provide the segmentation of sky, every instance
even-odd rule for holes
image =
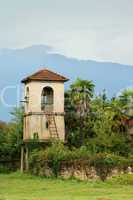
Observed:
[[[53,47],[53,51],[63,54],[70,57],[74,57],[84,59],[88,59],[117,62],[125,64],[129,64],[133,65],[133,0],[0,0],[0,48],[21,48],[33,45],[40,44],[48,45]]]

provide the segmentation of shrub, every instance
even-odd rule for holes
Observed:
[[[98,174],[103,181],[107,178],[108,174],[111,172],[112,168],[116,167],[121,168],[127,168],[130,164],[130,160],[127,159],[123,157],[118,156],[113,154],[103,153],[99,153],[92,157],[90,161],[90,165],[95,167],[97,171]]]
[[[29,164],[30,162],[30,169],[36,173],[38,173],[38,170],[41,170],[41,166],[44,167],[47,161],[50,166],[51,168],[52,166],[53,173],[57,178],[59,170],[60,164],[60,163],[64,158],[67,151],[68,151],[66,147],[64,147],[64,145],[60,142],[55,142],[52,144],[53,145],[49,147],[44,150],[39,150],[39,151],[37,150],[33,151],[30,157]],[[36,163],[36,166],[33,164]]]
[[[111,168],[117,166],[128,166],[128,165],[130,161],[127,159],[123,157],[113,154],[104,153],[101,153],[97,154],[91,158],[91,165],[98,167],[103,166],[107,166]]]
[[[52,145],[44,150],[37,151],[33,151],[30,157],[30,168],[32,173],[39,175],[43,175],[44,170],[47,166],[51,169],[52,169],[53,174],[57,177],[58,176],[60,171],[60,167],[64,160],[67,164],[72,163],[70,164],[78,163],[80,164],[85,163],[89,166],[94,166],[97,172],[97,173],[103,181],[107,178],[108,175],[114,167],[125,169],[129,166],[132,166],[133,160],[124,158],[117,155],[105,153],[99,153],[94,155],[90,155],[90,153],[87,148],[87,147],[82,146],[82,147],[78,149],[74,148],[75,149],[70,150],[60,142],[54,142]]]
[[[10,169],[9,168],[2,165],[0,165],[0,173],[5,174],[10,173]]]
[[[133,174],[125,174],[123,175],[119,175],[121,176],[114,177],[110,180],[107,182],[112,183],[123,185],[133,185]]]
[[[47,161],[48,164],[50,168],[51,167],[53,171],[53,174],[57,177],[60,170],[60,165],[62,161],[69,161],[73,162],[73,160],[89,159],[90,155],[86,147],[82,147],[79,149],[74,149],[71,151],[67,148],[69,147],[64,146],[64,144],[60,142],[54,142],[52,145],[44,150],[36,150],[31,153],[29,161],[31,171],[35,173],[36,174],[43,174],[43,172],[39,172],[39,170],[44,170],[42,169],[45,165]]]

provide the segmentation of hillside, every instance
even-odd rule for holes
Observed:
[[[7,90],[4,97],[7,104],[11,104],[15,106],[17,101],[19,105],[19,102],[21,98],[20,85],[20,80],[26,76],[38,70],[43,67],[43,66],[62,74],[70,78],[70,82],[66,84],[66,88],[73,81],[78,77],[84,79],[88,79],[93,80],[96,86],[96,94],[104,89],[108,90],[107,91],[109,96],[115,95],[122,89],[133,85],[133,66],[123,65],[115,63],[107,62],[98,62],[90,60],[82,60],[70,58],[64,56],[53,52],[51,48],[47,46],[43,45],[39,45],[37,46],[32,46],[27,48],[21,49],[0,49],[0,72],[1,76],[0,83],[0,91],[7,86],[11,86],[11,88]],[[0,101],[0,120],[9,120],[10,118],[8,113],[11,109],[11,106],[3,105],[3,101]],[[17,84],[18,89],[19,90],[15,89]]]

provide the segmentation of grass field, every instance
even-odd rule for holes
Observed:
[[[117,181],[109,181],[105,183],[98,181],[100,182],[84,182],[73,180],[69,180],[65,181],[60,179],[50,179],[35,177],[28,175],[22,175],[18,173],[14,173],[16,174],[4,175],[0,174],[0,200],[133,200],[133,185],[129,184],[119,184],[115,182]]]

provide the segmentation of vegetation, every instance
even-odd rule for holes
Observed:
[[[122,199],[132,200],[133,198],[133,189],[132,191],[133,183],[133,175],[123,175],[117,178],[114,178],[104,183],[100,181],[94,182],[83,182],[75,180],[70,180],[50,179],[46,179],[38,177],[31,176],[26,174],[24,175],[17,173],[13,174],[7,175],[0,175],[0,199],[3,200],[39,200],[46,200],[44,199],[51,200],[77,200],[75,199],[82,200],[124,200]]]
[[[23,109],[21,108],[15,108],[11,114],[12,114],[12,121],[9,123],[0,122],[0,160],[6,160],[19,159],[20,157],[20,147],[22,142],[23,126]]]
[[[61,160],[72,160],[79,159],[90,160],[90,163],[96,166],[107,166],[118,165],[122,163],[125,164],[132,160],[131,157],[133,158],[133,141],[128,133],[128,128],[125,122],[131,115],[132,111],[132,107],[133,90],[131,89],[123,91],[120,96],[110,99],[107,98],[107,95],[105,90],[99,95],[95,97],[94,89],[94,85],[92,81],[78,79],[70,87],[68,91],[66,91],[65,96],[65,107],[66,115],[65,119],[66,125],[66,138],[67,144],[65,145],[61,143],[55,142],[51,145],[44,149],[34,141],[30,145],[30,150],[34,152],[32,152],[30,158],[30,163],[33,169],[35,161],[40,162],[40,166],[46,159],[51,161],[53,170],[55,175],[58,176],[58,172]],[[0,123],[0,160],[7,160],[20,159],[20,147],[22,142],[23,124],[23,108],[17,108],[11,113],[13,117],[11,123]]]
[[[93,166],[96,170],[98,176],[104,181],[107,177],[113,168],[117,167],[117,168],[125,170],[130,166],[131,168],[133,165],[133,159],[131,158],[125,158],[114,154],[104,153],[91,154],[86,146],[83,146],[79,148],[78,149],[74,148],[71,150],[67,147],[66,147],[62,144],[64,143],[56,142],[49,147],[44,150],[44,149],[38,151],[38,150],[33,151],[30,157],[29,163],[30,165],[30,171],[32,174],[46,176],[44,170],[44,168],[49,168],[53,170],[52,176],[58,177],[59,174],[60,176],[60,170],[62,165],[65,161],[65,166],[69,166],[71,165],[75,166],[75,162],[76,164],[84,166],[84,168],[88,166],[89,167]]]
[[[94,97],[94,88],[93,84],[90,84],[90,81],[83,81],[79,79],[70,87],[70,90],[66,92],[66,100],[65,104],[66,112],[66,119],[67,137],[68,145],[70,148],[74,146],[78,148],[83,145],[88,147],[91,153],[93,154],[101,152],[105,152],[114,153],[124,156],[128,156],[129,152],[132,153],[132,142],[129,138],[127,127],[123,122],[128,118],[123,112],[126,106],[129,108],[128,101],[123,101],[126,92],[126,99],[131,98],[131,88],[129,93],[127,89],[125,93],[125,91],[117,98],[108,99],[105,90],[98,96]],[[73,91],[77,91],[77,84],[80,89],[77,93]],[[88,88],[84,90],[80,88]],[[89,91],[89,93],[86,92]]]

